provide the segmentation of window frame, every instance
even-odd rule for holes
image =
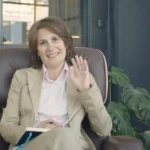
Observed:
[[[2,44],[2,21],[3,19],[2,18],[3,16],[1,12],[0,19],[0,47]],[[0,11],[3,12],[2,5],[2,1],[0,1]]]

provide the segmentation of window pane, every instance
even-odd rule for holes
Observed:
[[[23,4],[7,3],[3,3],[3,25],[2,30],[3,44],[27,44],[27,38],[28,32],[31,26],[35,21],[45,17],[48,16],[48,10],[49,12],[48,6],[38,6],[30,4],[31,5]]]
[[[3,44],[26,44],[26,35],[27,23],[25,22],[3,22],[3,31],[2,29],[3,33],[2,31],[3,35]]]
[[[17,3],[21,3],[34,4],[34,0],[3,0],[3,2],[8,2]]]
[[[49,5],[48,0],[36,0],[36,4],[41,5],[48,5],[48,3]]]
[[[10,21],[23,22],[33,22],[34,20],[34,6],[32,5],[27,5],[17,4],[3,3],[3,21],[8,21],[12,22]]]
[[[39,20],[40,19],[48,16],[49,8],[45,6],[36,6],[36,20]],[[42,13],[41,14],[41,12],[42,12]]]
[[[33,23],[34,21],[34,6],[32,5],[13,4],[8,3],[3,3],[3,27],[2,31],[3,39],[3,44],[26,44],[27,40],[27,24],[29,23]]]

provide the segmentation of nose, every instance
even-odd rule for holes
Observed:
[[[50,41],[49,40],[47,47],[47,48],[49,51],[53,51],[54,47],[54,44]]]

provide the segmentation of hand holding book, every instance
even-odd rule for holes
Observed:
[[[59,127],[63,127],[61,124],[55,121],[45,120],[47,121],[43,121],[38,124],[40,125],[37,125],[37,128],[47,128],[52,129],[57,127],[61,128]]]
[[[74,111],[74,114],[63,124],[65,125],[61,125],[55,121],[53,121],[47,120],[40,123],[39,124],[37,127],[27,127],[20,137],[16,143],[16,146],[23,145],[21,144],[25,145],[27,145],[23,143],[28,143],[25,141],[29,141],[36,137],[45,132],[49,131],[53,128],[60,127],[66,127],[71,121],[81,108],[82,107],[81,105],[75,113]],[[30,135],[32,132],[32,136],[30,138]],[[28,139],[29,137],[29,140]]]

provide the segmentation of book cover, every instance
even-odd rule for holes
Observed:
[[[29,141],[38,136],[44,132],[46,132],[50,130],[51,129],[43,128],[37,128],[27,127],[25,131],[23,133],[19,140],[16,142],[16,146],[18,146],[24,144],[28,138],[30,133],[32,133],[32,135],[30,139],[29,140]]]

